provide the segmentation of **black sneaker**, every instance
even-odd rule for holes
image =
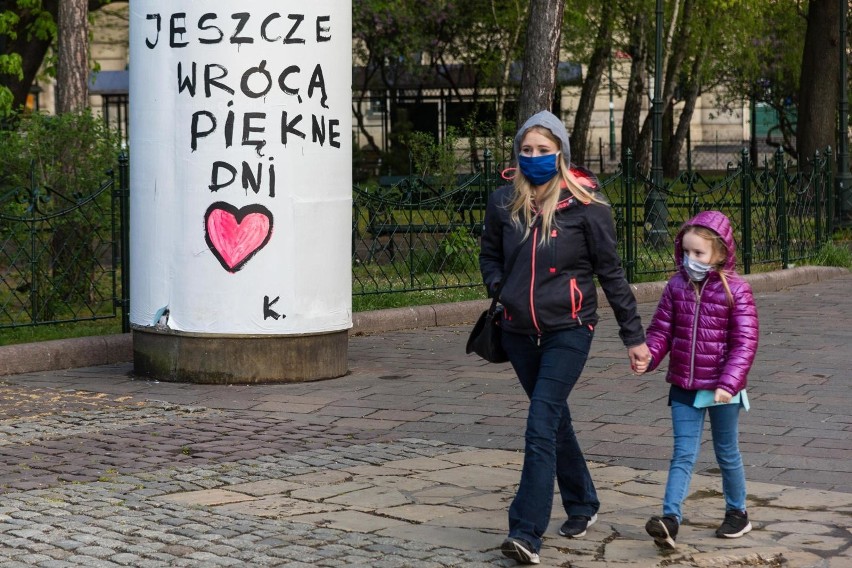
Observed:
[[[727,510],[723,522],[715,533],[718,538],[737,538],[742,536],[752,530],[752,526],[748,519],[747,511]]]
[[[592,515],[594,516],[571,515],[563,524],[559,530],[559,535],[566,536],[573,538],[578,538],[584,536],[588,528],[594,524],[597,520],[597,514]]]
[[[647,533],[654,538],[654,541],[657,546],[664,549],[674,550],[676,547],[675,541],[679,530],[679,524],[676,518],[672,516],[666,516],[660,517],[654,516],[646,523],[645,528]]]
[[[522,564],[540,564],[540,559],[539,554],[535,552],[530,544],[524,540],[510,537],[501,544],[501,550],[504,555]]]

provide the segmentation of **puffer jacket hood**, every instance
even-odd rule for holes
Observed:
[[[736,264],[736,244],[733,235],[733,231],[728,217],[719,211],[705,211],[698,214],[684,224],[681,228],[675,239],[675,262],[680,271],[683,261],[682,239],[688,227],[697,226],[701,226],[709,229],[720,235],[726,247],[728,252],[724,268],[725,272],[730,272],[734,271]]]
[[[561,149],[561,155],[566,167],[570,167],[570,145],[568,133],[562,121],[552,113],[546,110],[542,110],[529,118],[518,131],[514,139],[514,155],[517,157],[520,153],[520,147],[523,137],[528,130],[535,126],[541,126],[551,131],[556,138],[560,141]]]

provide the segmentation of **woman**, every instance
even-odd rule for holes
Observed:
[[[581,537],[596,520],[599,503],[595,488],[572,426],[567,400],[584,367],[598,320],[595,275],[615,313],[634,371],[644,370],[650,357],[632,291],[625,278],[616,249],[616,236],[611,212],[590,171],[570,168],[569,138],[563,123],[549,111],[542,111],[528,119],[515,136],[514,149],[519,165],[512,184],[499,189],[488,199],[479,265],[490,294],[495,294],[506,276],[499,298],[503,306],[503,346],[530,401],[525,437],[525,457],[519,488],[509,510],[509,534],[502,546],[503,554],[525,564],[538,564],[540,546],[550,518],[555,474],[568,519],[559,531],[562,536]],[[517,248],[519,252],[509,273],[505,272]]]

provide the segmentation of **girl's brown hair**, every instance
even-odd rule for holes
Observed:
[[[527,236],[537,214],[542,215],[542,235],[539,243],[543,244],[549,240],[554,217],[561,189],[564,184],[574,197],[579,201],[587,205],[592,202],[607,204],[602,199],[576,181],[570,173],[564,159],[560,156],[557,160],[557,174],[546,186],[540,195],[540,199],[536,200],[532,185],[526,177],[518,169],[513,180],[514,190],[514,197],[510,205],[510,219],[519,227],[524,219],[524,237]],[[548,129],[542,126],[536,125],[528,129],[524,134],[534,131],[543,135],[555,143],[557,147],[561,149],[561,144],[558,138]]]

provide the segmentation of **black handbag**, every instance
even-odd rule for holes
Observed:
[[[474,352],[487,361],[494,363],[500,363],[508,361],[508,356],[502,346],[502,331],[500,324],[503,310],[502,306],[496,305],[496,296],[490,308],[482,313],[473,328],[466,344],[466,354]]]
[[[485,360],[492,363],[502,363],[509,360],[508,356],[502,346],[502,329],[500,325],[503,312],[503,306],[498,304],[499,298],[506,280],[514,264],[523,243],[527,239],[523,239],[514,252],[507,268],[495,293],[490,307],[480,315],[469,336],[466,346],[466,354],[475,353]]]

